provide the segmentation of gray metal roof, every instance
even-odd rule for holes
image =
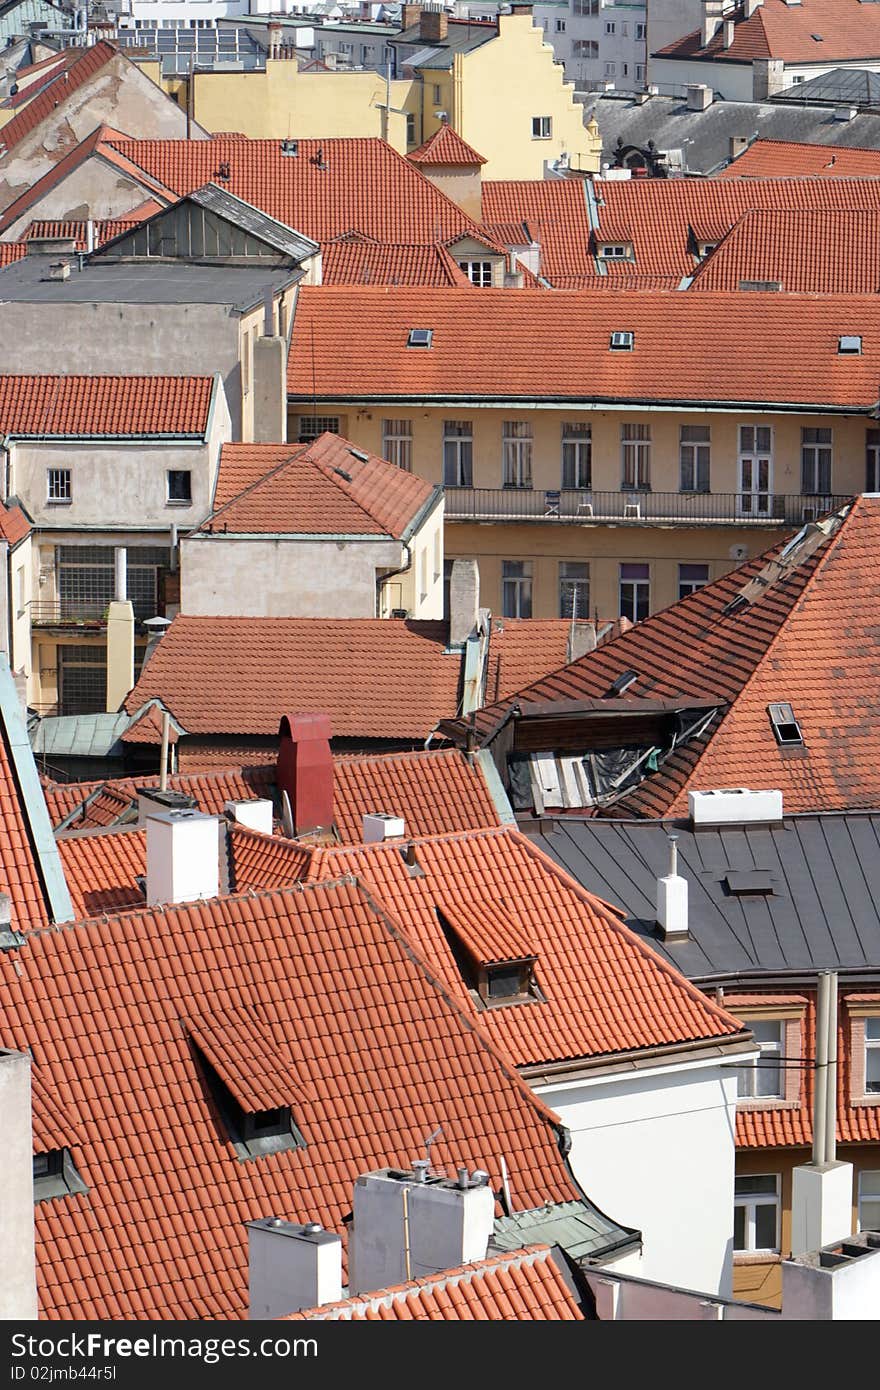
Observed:
[[[422,40],[420,36],[420,24],[412,25],[389,40],[391,44],[403,50],[413,48],[411,54],[404,51],[399,54],[398,61],[411,67],[438,70],[451,69],[455,54],[470,52],[497,37],[497,28],[486,24],[476,24],[472,27],[465,23],[449,24],[446,38],[438,42]]]
[[[588,1200],[555,1204],[495,1219],[493,1246],[506,1251],[515,1250],[536,1243],[561,1246],[572,1259],[596,1260],[614,1251],[637,1243],[640,1238],[638,1231],[621,1226],[605,1215]]]
[[[70,256],[71,272],[67,280],[45,280],[48,256],[29,255],[0,271],[0,302],[49,303],[55,304],[101,302],[149,304],[224,304],[242,312],[262,302],[267,290],[279,291],[297,278],[297,273],[288,269],[229,266],[205,266],[182,262],[132,263],[84,263],[80,270],[77,256]]]
[[[845,812],[789,816],[776,826],[731,826],[694,832],[686,821],[573,820],[562,816],[554,820],[552,832],[535,835],[536,842],[584,887],[624,911],[627,924],[693,981],[750,972],[810,974],[824,968],[858,971],[880,971],[880,812]],[[670,830],[678,834],[678,870],[689,882],[689,935],[686,940],[661,942],[655,924],[656,878],[668,872]],[[730,891],[761,887],[758,882],[725,883],[728,871],[768,870],[771,893]]]
[[[732,137],[758,138],[801,143],[815,143],[880,149],[880,123],[873,114],[859,114],[850,121],[835,120],[833,109],[826,106],[788,105],[764,103],[715,101],[705,112],[691,111],[682,99],[653,95],[640,104],[633,96],[589,94],[584,105],[585,119],[596,118],[603,143],[602,161],[612,163],[618,139],[625,145],[645,146],[649,140],[664,151],[681,150],[685,170],[709,175],[729,163],[729,143]]]
[[[320,249],[318,243],[295,231],[241,199],[213,183],[208,183],[187,196],[188,200],[210,210],[299,262],[317,253]]]
[[[809,104],[815,102],[864,106],[880,106],[880,74],[874,71],[856,68],[837,68],[789,88],[769,99],[776,105],[787,104]]]
[[[132,721],[127,713],[97,713],[43,718],[30,734],[33,752],[48,758],[80,756],[107,757],[116,752],[122,753],[121,735]]]

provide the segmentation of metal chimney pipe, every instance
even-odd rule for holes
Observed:
[[[837,1092],[838,1034],[837,1022],[838,1006],[838,977],[835,971],[827,973],[828,989],[827,1020],[827,1057],[826,1078],[825,1163],[832,1163],[836,1161]]]
[[[813,1124],[813,1144],[812,1161],[815,1166],[825,1162],[826,1150],[828,1055],[828,1026],[830,993],[828,972],[821,972],[817,979],[817,1009],[816,1013]]]
[[[162,791],[167,790],[167,772],[170,719],[168,711],[163,711],[162,718],[162,732],[160,762],[160,777],[159,786]]]
[[[677,876],[677,842],[678,836],[675,834],[669,834],[670,854],[670,863],[669,874],[672,876]]]

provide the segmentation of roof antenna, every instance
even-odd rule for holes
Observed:
[[[425,1158],[428,1172],[430,1169],[430,1152],[432,1144],[443,1135],[442,1127],[438,1126],[436,1130],[425,1140]]]

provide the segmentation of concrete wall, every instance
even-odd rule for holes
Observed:
[[[851,1320],[880,1321],[880,1250],[867,1250],[849,1264],[827,1269],[819,1268],[817,1263],[786,1263],[783,1268],[783,1316],[800,1320]]]
[[[658,84],[661,94],[676,94],[689,84],[703,84],[713,89],[718,97],[728,101],[753,101],[753,74],[752,65],[747,63],[717,63],[705,61],[661,59],[648,57],[648,84]]]
[[[144,203],[148,196],[142,184],[114,168],[99,157],[91,156],[48,189],[25,210],[4,232],[2,239],[6,241],[18,240],[33,220],[73,219],[123,217]],[[24,190],[18,188],[16,197]]]
[[[648,8],[648,54],[650,63],[650,55],[659,49],[675,42],[701,27],[704,10],[703,0],[652,0]],[[649,74],[649,80],[654,80]]]
[[[2,1049],[0,1053],[0,1115],[4,1136],[4,1173],[2,1218],[0,1222],[0,1265],[3,1275],[0,1285],[0,1320],[36,1319],[37,1314],[36,1273],[35,1269],[30,1068],[30,1056]]]
[[[597,1314],[600,1320],[653,1321],[711,1321],[720,1320],[743,1321],[764,1320],[779,1321],[779,1315],[775,1311],[726,1302],[716,1303],[693,1291],[630,1277],[619,1277],[618,1269],[608,1270],[587,1270],[586,1277],[596,1301]]]
[[[736,1075],[713,1058],[695,1062],[556,1085],[535,1085],[535,1090],[571,1131],[572,1145],[569,1161],[578,1181],[594,1202],[612,1218],[642,1231],[643,1243],[640,1276],[727,1297],[731,1295]]]
[[[130,61],[118,54],[88,82],[72,93],[57,111],[26,135],[4,162],[0,182],[0,209],[5,208],[22,192],[50,171],[69,151],[102,123],[117,130],[143,138],[184,138],[186,134],[185,112]],[[193,138],[205,138],[198,129],[192,132]]]

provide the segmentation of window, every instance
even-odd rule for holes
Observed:
[[[69,504],[72,500],[71,470],[64,468],[48,468],[47,473],[47,502],[54,504]]]
[[[585,17],[594,16],[598,14],[600,0],[572,0],[572,13],[577,16]]]
[[[631,244],[621,243],[610,244],[608,243],[600,243],[597,248],[600,258],[621,260],[622,259],[629,259],[631,255]]]
[[[760,1050],[760,1057],[737,1068],[738,1088],[738,1099],[783,1099],[781,1058],[784,1024],[782,1020],[754,1020],[749,1023]]]
[[[619,574],[619,616],[628,618],[633,623],[640,621],[648,616],[650,605],[650,566],[646,563],[621,563]]]
[[[383,423],[382,446],[384,459],[406,472],[412,472],[412,422],[408,420],[384,419]]]
[[[566,20],[557,19],[555,25],[555,31],[558,33],[564,33],[566,30]]]
[[[411,328],[408,333],[407,346],[413,348],[430,349],[432,342],[433,330],[428,328]]]
[[[445,618],[448,618],[450,614],[450,596],[452,569],[454,563],[454,559],[448,558],[444,558],[443,567],[443,613]]]
[[[802,494],[827,494],[831,492],[832,432],[831,428],[802,428],[801,464],[802,468]]]
[[[875,1231],[880,1230],[880,1171],[864,1171],[859,1174],[858,1203],[858,1224],[861,1231],[868,1230]]]
[[[580,619],[589,617],[590,596],[589,581],[589,563],[580,561],[560,561],[559,566],[559,617]]]
[[[619,351],[629,351],[634,349],[634,333],[631,331],[615,331],[611,333],[609,341],[609,349]]]
[[[406,117],[406,140],[408,145],[412,145],[416,143],[416,136],[415,115],[409,112]]]
[[[737,502],[739,514],[745,516],[770,516],[772,497],[772,427],[745,425],[739,428],[739,494]]]
[[[880,1093],[880,1017],[867,1017],[865,1021],[865,1095]]]
[[[621,37],[629,37],[629,25],[627,21],[621,21]]]
[[[505,560],[502,564],[502,613],[505,618],[532,618],[532,563],[527,561]]]
[[[532,488],[532,427],[530,422],[504,421],[502,429],[502,445],[503,487],[508,488]]]
[[[778,1175],[739,1176],[735,1180],[734,1215],[734,1238],[733,1247],[735,1252],[754,1252],[758,1251],[779,1252],[779,1180]]]
[[[647,27],[646,23],[636,23],[635,28],[635,39],[638,41],[642,41],[646,39],[647,33]]]
[[[844,335],[839,337],[838,342],[838,354],[843,355],[860,355],[862,350],[862,337],[859,335]]]
[[[443,481],[445,487],[473,487],[472,463],[473,451],[472,425],[470,421],[444,421],[443,453]]]
[[[625,61],[621,66],[621,72],[624,77],[628,76],[628,65]]]
[[[106,709],[107,681],[106,644],[97,647],[78,645],[59,645],[56,649],[58,692],[58,714],[65,715],[97,713]]]
[[[190,505],[192,501],[191,470],[168,470],[167,475],[167,504],[172,505]]]
[[[624,423],[621,428],[622,472],[621,487],[626,490],[642,489],[650,487],[650,466],[651,444],[650,425],[646,423]]]
[[[339,417],[300,416],[298,422],[299,426],[297,439],[298,443],[308,443],[312,442],[325,432],[340,433],[340,421]]]
[[[637,81],[644,82],[646,75],[646,69],[644,64],[636,64],[635,69],[635,76]]]
[[[552,120],[550,116],[537,116],[532,118],[532,139],[550,139],[552,130]]]
[[[708,492],[710,485],[710,427],[702,425],[682,425],[680,429],[680,490],[684,492]]]
[[[432,84],[433,96],[433,101],[434,105],[439,105],[442,99],[442,95],[441,86],[438,84]]]
[[[492,287],[492,261],[459,261],[459,266],[465,273],[474,285],[481,287]]]
[[[305,1139],[293,1121],[290,1106],[285,1105],[264,1109],[245,1110],[216,1070],[199,1049],[198,1054],[208,1086],[230,1143],[239,1161],[248,1161],[287,1149],[305,1147]]]
[[[768,713],[773,731],[779,746],[795,746],[803,744],[803,735],[794,713],[792,704],[784,702],[771,702],[768,706]]]
[[[880,429],[873,428],[866,431],[866,492],[880,492]]]
[[[709,581],[709,564],[678,564],[678,596],[680,600],[706,585]]]
[[[574,39],[572,45],[573,57],[589,59],[598,59],[598,41],[594,40]]]
[[[69,1149],[63,1148],[40,1153],[33,1154],[33,1190],[34,1202],[48,1201],[73,1194],[88,1192],[88,1188],[79,1175],[71,1157]]]
[[[561,485],[563,489],[589,489],[591,485],[591,425],[582,423],[563,423],[562,428],[562,478]]]
[[[606,35],[614,35],[616,32],[616,21],[605,21],[604,31]]]
[[[613,61],[609,61],[604,63],[604,73],[606,77],[614,77],[616,74],[616,63]]]

